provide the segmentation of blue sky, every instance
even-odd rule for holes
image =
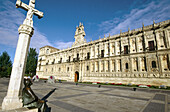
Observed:
[[[145,26],[152,24],[154,19],[156,23],[170,19],[170,0],[48,0],[50,1],[44,0],[36,0],[36,9],[40,10],[40,11],[44,12],[44,16],[41,20],[34,16],[34,27],[35,31],[33,36],[31,39],[30,47],[36,48],[39,52],[39,48],[48,45],[61,49],[68,48],[66,47],[71,46],[74,41],[74,35],[76,27],[80,22],[84,23],[86,35],[85,37],[87,41],[93,40],[97,40],[99,37],[103,38],[105,34],[107,37],[110,33],[111,35],[118,34],[121,30],[124,32],[128,30],[128,26],[131,29],[140,28],[143,22]],[[23,9],[16,9],[15,4],[16,0],[0,0],[0,53],[7,51],[11,57],[12,62],[14,59],[15,51],[18,39],[18,29],[19,25],[23,23],[26,13]],[[29,0],[20,0],[28,5]]]

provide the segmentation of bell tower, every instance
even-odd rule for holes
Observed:
[[[84,37],[86,34],[85,33],[83,24],[82,24],[80,21],[79,26],[76,27],[75,36],[74,35],[75,41],[72,46],[73,47],[78,46],[82,44],[86,43],[86,41]]]

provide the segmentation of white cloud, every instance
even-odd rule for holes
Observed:
[[[6,1],[2,1],[1,0],[2,4],[0,7],[0,44],[5,45],[11,46],[11,47],[15,48],[17,44],[18,36],[18,29],[19,25],[23,22],[26,16],[17,9],[15,8],[15,4],[9,1],[10,0],[4,0]],[[35,49],[39,50],[39,48],[46,45],[51,45],[52,47],[52,44],[50,43],[45,35],[46,34],[41,33],[35,26],[34,28],[34,34],[32,38],[31,39],[30,47],[37,48]]]
[[[56,47],[56,48],[61,49],[65,49],[72,46],[73,42],[65,42],[59,41],[55,43],[54,43]]]
[[[123,18],[121,19],[113,18],[113,20],[110,20],[102,22],[99,26],[100,27],[100,31],[104,31],[102,32],[106,34],[107,37],[109,34],[110,33],[112,35],[120,33],[120,29],[121,30],[124,32],[128,30],[128,26],[130,29],[134,29],[142,27],[142,23],[144,23],[145,26],[153,23],[153,20],[155,20],[155,22],[159,22],[164,21],[168,19],[170,19],[169,14],[170,16],[170,5],[168,0],[165,0],[158,3],[155,1],[153,1],[146,5],[142,5],[144,6],[141,8],[136,8],[131,10],[129,14],[123,15],[122,16]]]

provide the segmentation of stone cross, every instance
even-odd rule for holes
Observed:
[[[17,0],[16,5],[17,8],[22,8],[27,11],[28,11],[27,14],[26,18],[23,23],[19,28],[18,30],[19,32],[19,37],[17,46],[15,56],[12,70],[9,84],[7,94],[3,101],[2,106],[2,110],[10,110],[20,108],[23,106],[22,99],[22,94],[23,80],[25,72],[25,68],[27,59],[27,55],[29,47],[31,37],[32,37],[34,31],[33,26],[33,19],[32,21],[33,15],[37,15],[40,18],[44,17],[43,16],[43,12],[41,12],[35,9],[35,0],[30,0],[29,5],[28,5],[24,3],[20,1],[22,0]]]

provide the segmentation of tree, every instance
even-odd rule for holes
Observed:
[[[0,77],[9,77],[11,73],[12,67],[12,60],[11,62],[10,57],[6,51],[5,50],[2,54],[1,56],[0,54]]]
[[[37,54],[36,49],[32,48],[30,48],[27,56],[26,70],[25,72],[26,74],[30,74],[32,76],[36,74],[36,70],[38,58],[38,52]]]

